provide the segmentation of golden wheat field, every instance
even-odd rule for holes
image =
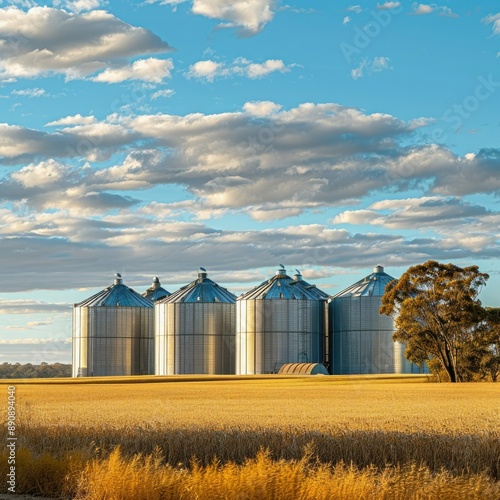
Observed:
[[[500,499],[500,385],[491,383],[451,384],[430,384],[425,376],[291,377],[225,377],[147,377],[83,380],[13,381],[0,385],[4,400],[1,416],[6,419],[8,385],[16,386],[17,435],[17,492],[64,498],[93,499],[320,499],[392,499],[457,498]],[[2,452],[0,492],[6,492],[6,452]],[[6,429],[0,439],[6,442]]]

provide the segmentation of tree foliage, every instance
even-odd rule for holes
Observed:
[[[477,266],[462,268],[452,264],[443,264],[432,260],[423,264],[411,267],[400,278],[389,283],[382,299],[381,313],[394,317],[396,330],[393,336],[394,340],[406,343],[406,357],[411,361],[420,365],[424,362],[428,362],[431,369],[440,366],[447,374],[451,382],[458,382],[470,380],[475,369],[482,362],[486,340],[489,322],[486,310],[477,297],[490,276],[480,272]]]
[[[24,364],[17,363],[11,364],[6,362],[0,365],[0,379],[36,378],[71,377],[71,365],[69,364],[53,363],[55,364],[42,363],[39,365],[34,365],[30,363]]]

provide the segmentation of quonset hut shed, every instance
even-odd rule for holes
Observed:
[[[154,374],[154,310],[152,302],[124,284],[120,274],[116,274],[114,284],[74,306],[73,311],[73,354],[72,373],[73,377],[92,376],[112,376]]]
[[[391,317],[380,314],[381,301],[386,285],[395,278],[384,272],[383,266],[376,266],[371,274],[342,291],[331,298],[329,310],[331,347],[330,358],[333,362],[333,374],[372,374],[389,373],[398,374],[419,372],[418,367],[410,363],[404,356],[404,345],[393,341],[392,336],[394,332],[394,322]]]
[[[318,299],[317,295],[299,284],[286,274],[286,270],[281,266],[274,276],[237,298],[236,357],[236,374],[252,374],[275,373],[286,363],[320,363],[324,361],[324,346],[325,326],[322,314],[324,307],[324,299]]]
[[[207,270],[200,268],[197,279],[168,296],[155,302],[155,374],[160,375],[187,374],[235,374],[235,304],[236,296],[207,277]]]

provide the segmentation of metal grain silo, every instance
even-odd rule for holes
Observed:
[[[393,341],[392,336],[394,332],[394,322],[391,317],[380,314],[381,300],[386,287],[394,278],[387,274],[382,266],[375,266],[374,272],[332,297],[329,305],[330,327],[330,350],[330,358],[333,362],[333,374],[373,374],[390,373],[394,374],[409,373],[418,373],[418,367],[408,362],[404,356],[404,345]]]
[[[153,303],[125,285],[120,274],[116,274],[114,284],[84,301],[74,305],[73,312],[73,377],[88,376],[112,376],[154,374],[154,310]]]
[[[235,355],[234,351],[235,333],[235,304],[236,296],[207,277],[207,271],[201,267],[197,279],[169,296],[159,300],[155,304],[155,374],[160,375],[187,374],[235,374]]]
[[[147,298],[153,302],[155,302],[160,299],[168,296],[171,294],[167,290],[162,287],[159,278],[155,276],[152,283],[151,287],[146,290],[142,295],[142,296]]]
[[[322,363],[324,359],[324,317],[322,313],[324,309],[324,299],[318,299],[316,294],[287,275],[282,265],[276,275],[238,298],[237,303],[236,354],[236,374],[247,374],[277,373],[284,363]]]

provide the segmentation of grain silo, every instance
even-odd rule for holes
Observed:
[[[155,374],[160,375],[187,374],[235,374],[235,304],[236,296],[207,277],[207,271],[201,267],[197,279],[167,297],[155,302]]]
[[[116,274],[114,284],[73,307],[73,377],[90,376],[112,376],[154,374],[154,312],[153,303],[125,285],[120,274]]]
[[[155,302],[160,299],[161,299],[170,295],[170,292],[163,288],[161,285],[159,278],[155,276],[152,283],[151,287],[146,290],[142,295],[142,296],[147,298],[153,302]]]
[[[236,374],[247,374],[277,373],[282,365],[288,363],[322,363],[324,359],[324,339],[325,331],[322,313],[325,301],[320,299],[306,287],[300,285],[286,274],[286,270],[281,266],[276,275],[238,298],[237,303],[236,354]]]
[[[344,374],[419,373],[418,367],[408,362],[404,356],[404,345],[393,341],[392,336],[394,332],[394,322],[391,317],[380,314],[381,300],[386,287],[394,278],[387,274],[382,266],[375,266],[374,272],[332,297],[329,305],[331,350],[330,359],[333,363],[333,374]]]

